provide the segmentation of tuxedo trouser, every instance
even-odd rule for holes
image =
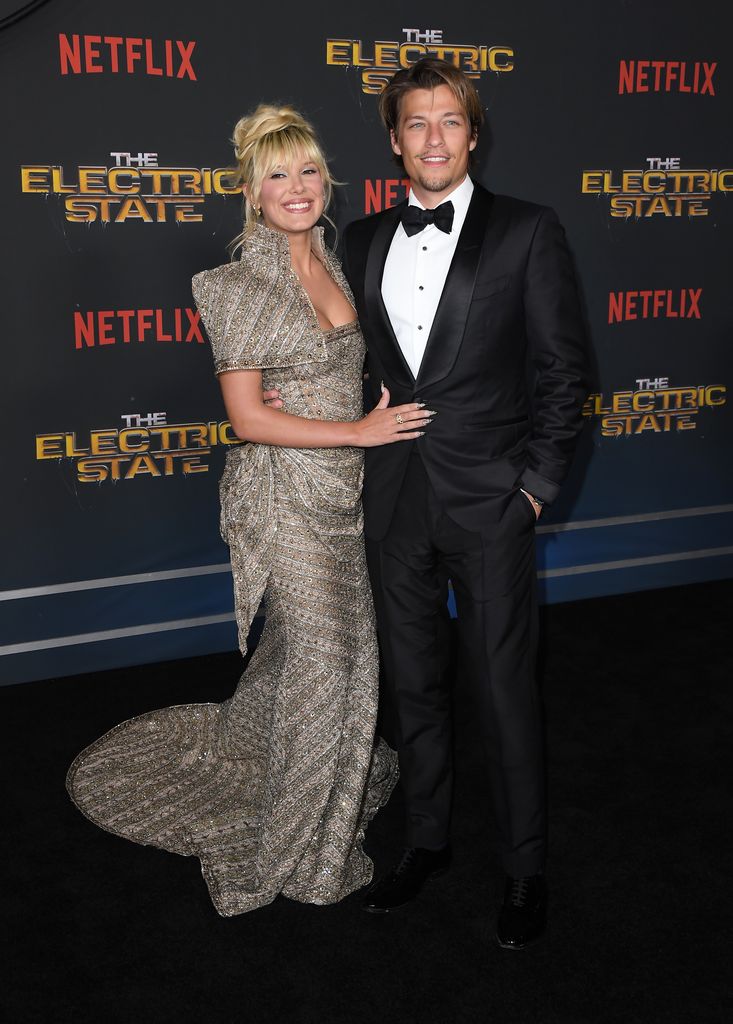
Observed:
[[[481,532],[467,531],[446,514],[430,483],[417,449],[411,453],[388,533],[379,541],[367,539],[367,555],[389,702],[393,708],[407,823],[406,845],[438,850],[448,844],[453,782],[449,616],[447,608],[448,578],[452,582],[456,600],[460,646],[474,688],[480,725],[487,754],[502,865],[507,873],[517,878],[543,871],[546,847],[545,777],[541,704],[536,681],[537,614],[533,509],[521,491],[513,495],[501,519]]]

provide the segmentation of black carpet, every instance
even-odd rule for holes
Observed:
[[[96,829],[73,808],[64,791],[65,768],[80,749],[117,722],[161,705],[224,700],[236,684],[242,661],[231,654],[0,689],[3,716],[3,895],[6,950],[1,957],[0,1013],[9,1024],[126,1021],[202,1024],[394,1022],[500,1022],[504,1024],[723,1024],[733,1019],[726,993],[728,987],[731,873],[728,842],[733,755],[730,738],[733,582],[721,582],[556,606],[543,610],[542,681],[547,713],[551,804],[551,922],[544,941],[524,952],[502,952],[493,941],[493,921],[502,881],[491,848],[492,827],[481,757],[459,668],[456,688],[458,769],[454,825],[454,867],[408,907],[389,917],[362,914],[355,897],[327,909],[284,901],[233,919],[220,919],[211,905],[196,860],[137,846]],[[400,793],[373,823],[367,841],[379,869],[400,852]]]

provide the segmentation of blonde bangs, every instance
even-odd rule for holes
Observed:
[[[253,154],[253,163],[257,169],[261,180],[281,165],[286,165],[302,156],[304,160],[316,164],[323,175],[325,168],[324,158],[315,140],[296,126],[290,126],[279,131],[270,133],[256,142]]]

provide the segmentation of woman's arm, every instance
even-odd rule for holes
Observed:
[[[389,391],[385,389],[377,406],[366,416],[355,422],[336,422],[310,419],[289,414],[270,407],[265,403],[262,388],[262,375],[260,370],[231,370],[218,375],[229,420],[235,433],[241,440],[294,448],[371,447],[420,437],[434,414],[417,402],[389,408]]]

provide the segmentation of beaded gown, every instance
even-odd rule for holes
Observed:
[[[396,756],[383,741],[374,739],[378,691],[378,661],[373,610],[363,546],[360,496],[364,453],[358,448],[296,449],[248,443],[229,450],[220,486],[222,535],[230,547],[240,647],[245,651],[250,624],[263,598],[266,615],[263,635],[232,697],[221,704],[193,704],[164,708],[120,724],[79,754],[68,771],[67,786],[75,805],[97,825],[136,842],[199,858],[213,903],[221,915],[236,915],[271,902],[280,893],[299,902],[333,903],[371,881],[373,865],[361,846],[366,825],[390,794],[397,778]],[[264,388],[279,388],[288,412],[308,418],[350,421],[362,416],[361,377],[365,345],[357,322],[322,332],[310,300],[291,269],[287,236],[260,225],[244,244],[240,261],[196,275],[193,292],[211,341],[216,371],[261,368]],[[313,231],[313,248],[345,295],[351,296],[337,260],[323,245],[322,228]]]

